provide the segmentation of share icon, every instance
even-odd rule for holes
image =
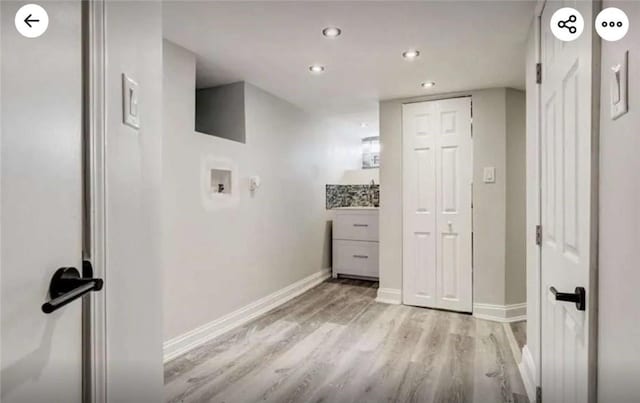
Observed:
[[[568,23],[574,23],[578,20],[576,16],[572,14],[567,20],[564,20],[558,21],[558,27],[561,28],[568,29],[568,30],[571,34],[575,34],[577,32],[577,28],[573,25],[568,25]]]

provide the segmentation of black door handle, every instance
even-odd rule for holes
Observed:
[[[581,311],[585,311],[586,307],[586,290],[582,287],[576,287],[574,293],[566,293],[558,292],[554,286],[550,287],[550,292],[554,295],[556,300],[559,301],[573,302],[576,304],[576,308]]]
[[[86,277],[81,277],[79,271],[73,267],[64,267],[58,269],[54,274],[50,283],[49,292],[51,300],[42,304],[42,311],[47,314],[51,313],[58,309],[79,298],[90,291],[100,291],[103,287],[103,280],[98,278]],[[83,264],[83,272],[92,275],[92,269],[89,262],[85,261]]]

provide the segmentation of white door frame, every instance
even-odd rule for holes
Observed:
[[[536,283],[534,288],[538,293],[533,302],[534,311],[529,313],[529,304],[527,304],[527,315],[536,315],[538,327],[533,335],[527,334],[527,339],[531,338],[535,339],[538,347],[536,357],[534,358],[536,367],[535,370],[535,395],[529,398],[537,399],[541,397],[540,392],[542,375],[541,371],[542,349],[542,338],[541,323],[542,319],[541,304],[542,293],[541,288],[541,274],[542,270],[541,249],[541,245],[536,245],[535,250],[536,275],[535,277]],[[537,228],[542,225],[541,206],[541,177],[542,175],[541,166],[541,88],[540,83],[536,83],[535,88],[535,109],[536,115],[533,119],[536,121],[535,142],[536,147],[535,152],[536,164],[535,201],[535,209],[534,214],[536,218],[536,222],[534,228],[526,228],[534,233],[533,237],[537,240]],[[541,18],[546,0],[538,0],[535,9],[534,23],[535,37],[534,41],[535,51],[535,62],[537,67],[541,62],[541,51],[542,35]]]
[[[1,112],[2,92],[2,83],[1,85],[2,80],[0,78],[0,110]],[[2,146],[2,129],[0,124],[0,150]],[[1,152],[0,154],[0,178],[2,177],[1,170],[2,165]],[[2,219],[2,205],[0,202],[0,223]],[[2,377],[0,373],[0,397],[2,390],[1,384],[2,386]],[[2,331],[1,320],[0,323],[0,335],[2,335]],[[1,45],[2,36],[1,29],[0,32],[0,43]],[[0,185],[0,199],[1,201],[2,189]],[[2,271],[0,266],[0,281],[2,281],[1,274]],[[2,294],[0,289],[0,301],[2,301]],[[0,22],[2,17],[1,10],[0,6]],[[0,235],[0,246],[1,244],[1,233]],[[0,363],[1,361],[1,352],[0,350]],[[1,70],[1,65],[0,68]]]
[[[105,181],[106,166],[105,153],[106,138],[105,123],[106,112],[105,107],[105,66],[106,62],[105,31],[105,0],[94,0],[90,2],[83,2],[83,31],[84,73],[84,114],[85,190],[84,257],[92,262],[95,277],[104,279],[106,288],[109,284],[106,269],[106,207],[105,198],[106,194]],[[106,291],[91,294],[92,298],[85,298],[83,308],[83,338],[86,343],[83,348],[83,402],[106,403],[106,365],[107,361],[106,340],[106,314],[107,310]]]

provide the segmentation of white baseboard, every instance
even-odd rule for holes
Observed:
[[[402,295],[401,290],[397,289],[383,288],[378,288],[376,302],[384,303],[389,304],[402,304]]]
[[[512,322],[526,320],[526,303],[507,305],[499,305],[475,303],[473,305],[473,317],[500,322]]]
[[[510,323],[504,322],[503,321],[502,325],[513,356],[516,363],[520,364],[522,360],[522,352],[515,337],[513,330]]]
[[[199,346],[232,329],[242,325],[255,318],[283,304],[323,282],[331,276],[331,269],[326,269],[311,275],[288,286],[224,316],[163,343],[163,359],[165,363]]]
[[[526,345],[522,350],[522,357],[521,361],[518,365],[519,370],[530,402],[536,402],[536,366],[530,351]]]

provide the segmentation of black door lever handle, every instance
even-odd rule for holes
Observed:
[[[554,286],[550,287],[550,292],[554,295],[556,300],[559,301],[573,302],[576,304],[576,308],[581,311],[585,311],[586,307],[586,290],[582,287],[576,287],[574,293],[566,293],[558,292]]]
[[[50,283],[49,292],[51,300],[43,304],[41,308],[44,313],[48,314],[64,306],[87,293],[93,291],[100,291],[103,287],[103,280],[98,278],[85,277],[81,277],[79,271],[73,267],[65,267],[57,270],[54,274]],[[85,266],[90,263],[86,262],[82,264]]]

